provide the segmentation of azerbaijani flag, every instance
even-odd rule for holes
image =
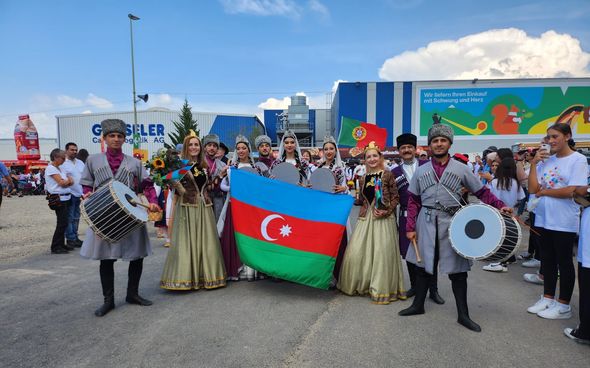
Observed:
[[[165,177],[165,179],[178,181],[182,179],[187,172],[190,171],[193,165],[190,165],[188,160],[184,159],[182,160],[181,160],[183,167],[177,170],[169,172]]]
[[[372,140],[381,150],[386,146],[387,131],[385,128],[381,128],[374,124],[348,118],[343,116],[341,119],[341,124],[338,142],[338,146],[349,147],[357,147],[363,150]]]
[[[327,289],[330,283],[336,259],[348,216],[353,204],[353,198],[348,195],[339,195],[327,193],[282,182],[239,170],[232,171],[231,200],[232,215],[238,250],[243,263],[259,271],[275,277],[318,288]]]

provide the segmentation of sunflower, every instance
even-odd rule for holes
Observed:
[[[152,166],[153,164],[154,169],[161,169],[165,167],[165,164],[163,160],[159,158],[157,158],[152,161]]]

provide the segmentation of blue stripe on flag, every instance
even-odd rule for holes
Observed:
[[[353,198],[349,195],[327,193],[278,181],[240,170],[232,170],[230,188],[231,196],[250,205],[274,212],[311,221],[329,222],[346,226],[346,222],[353,203]]]

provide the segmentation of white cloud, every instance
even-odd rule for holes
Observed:
[[[147,103],[145,104],[141,101],[139,101],[137,106],[139,110],[144,108],[141,106],[147,106],[147,108],[154,108],[158,107],[165,108],[173,110],[180,110],[184,102],[184,99],[173,97],[169,94],[150,94]]]
[[[343,80],[339,79],[335,81],[334,82],[331,90],[333,94],[334,93],[335,93],[338,87],[339,83],[344,82],[348,82],[347,80]]]
[[[306,6],[302,6],[296,0],[219,0],[223,6],[226,13],[231,14],[244,14],[260,16],[282,16],[295,19],[299,19],[307,11],[319,15],[322,19],[327,20],[330,18],[330,13],[327,7],[319,0],[308,0]]]
[[[301,14],[301,8],[292,0],[220,0],[226,12],[230,14],[247,14],[261,16],[282,16],[298,18]]]
[[[551,30],[544,33],[539,37],[529,36],[521,29],[510,28],[491,30],[466,36],[456,40],[444,40],[436,41],[414,51],[407,51],[386,60],[379,71],[380,78],[387,80],[411,80],[493,78],[530,78],[575,77],[589,76],[590,54],[582,50],[579,40],[568,34],[560,34]]]
[[[80,113],[82,114],[92,114],[92,111],[90,110],[85,110]]]
[[[259,104],[257,107],[260,109],[264,110],[287,109],[291,102],[291,96],[280,98],[276,98],[272,97]],[[326,94],[322,94],[311,96],[307,96],[305,92],[298,92],[294,95],[301,96],[306,96],[308,106],[312,109],[326,109],[326,101],[327,97]]]
[[[78,107],[83,105],[83,101],[79,99],[70,96],[64,95],[58,95],[56,98],[57,102],[60,106],[68,108],[71,107]]]
[[[281,99],[273,98],[271,97],[266,100],[258,105],[258,108],[263,109],[269,110],[278,109],[287,109],[290,103],[290,97],[285,97]]]
[[[327,7],[322,3],[318,0],[309,0],[308,3],[308,7],[311,11],[316,13],[322,18],[326,20],[330,18],[330,13]]]
[[[113,103],[106,99],[97,96],[92,93],[88,93],[88,95],[85,101],[87,105],[102,109],[112,109],[114,105],[113,104]]]

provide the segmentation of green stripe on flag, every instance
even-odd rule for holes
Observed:
[[[357,140],[354,138],[353,133],[354,128],[361,126],[361,121],[353,119],[348,118],[343,116],[341,119],[341,124],[339,136],[338,141],[338,145],[340,146],[357,147]]]
[[[320,254],[301,251],[256,239],[236,232],[235,236],[241,261],[245,264],[261,272],[283,279],[322,289],[327,289],[330,283],[335,263],[335,258]]]

